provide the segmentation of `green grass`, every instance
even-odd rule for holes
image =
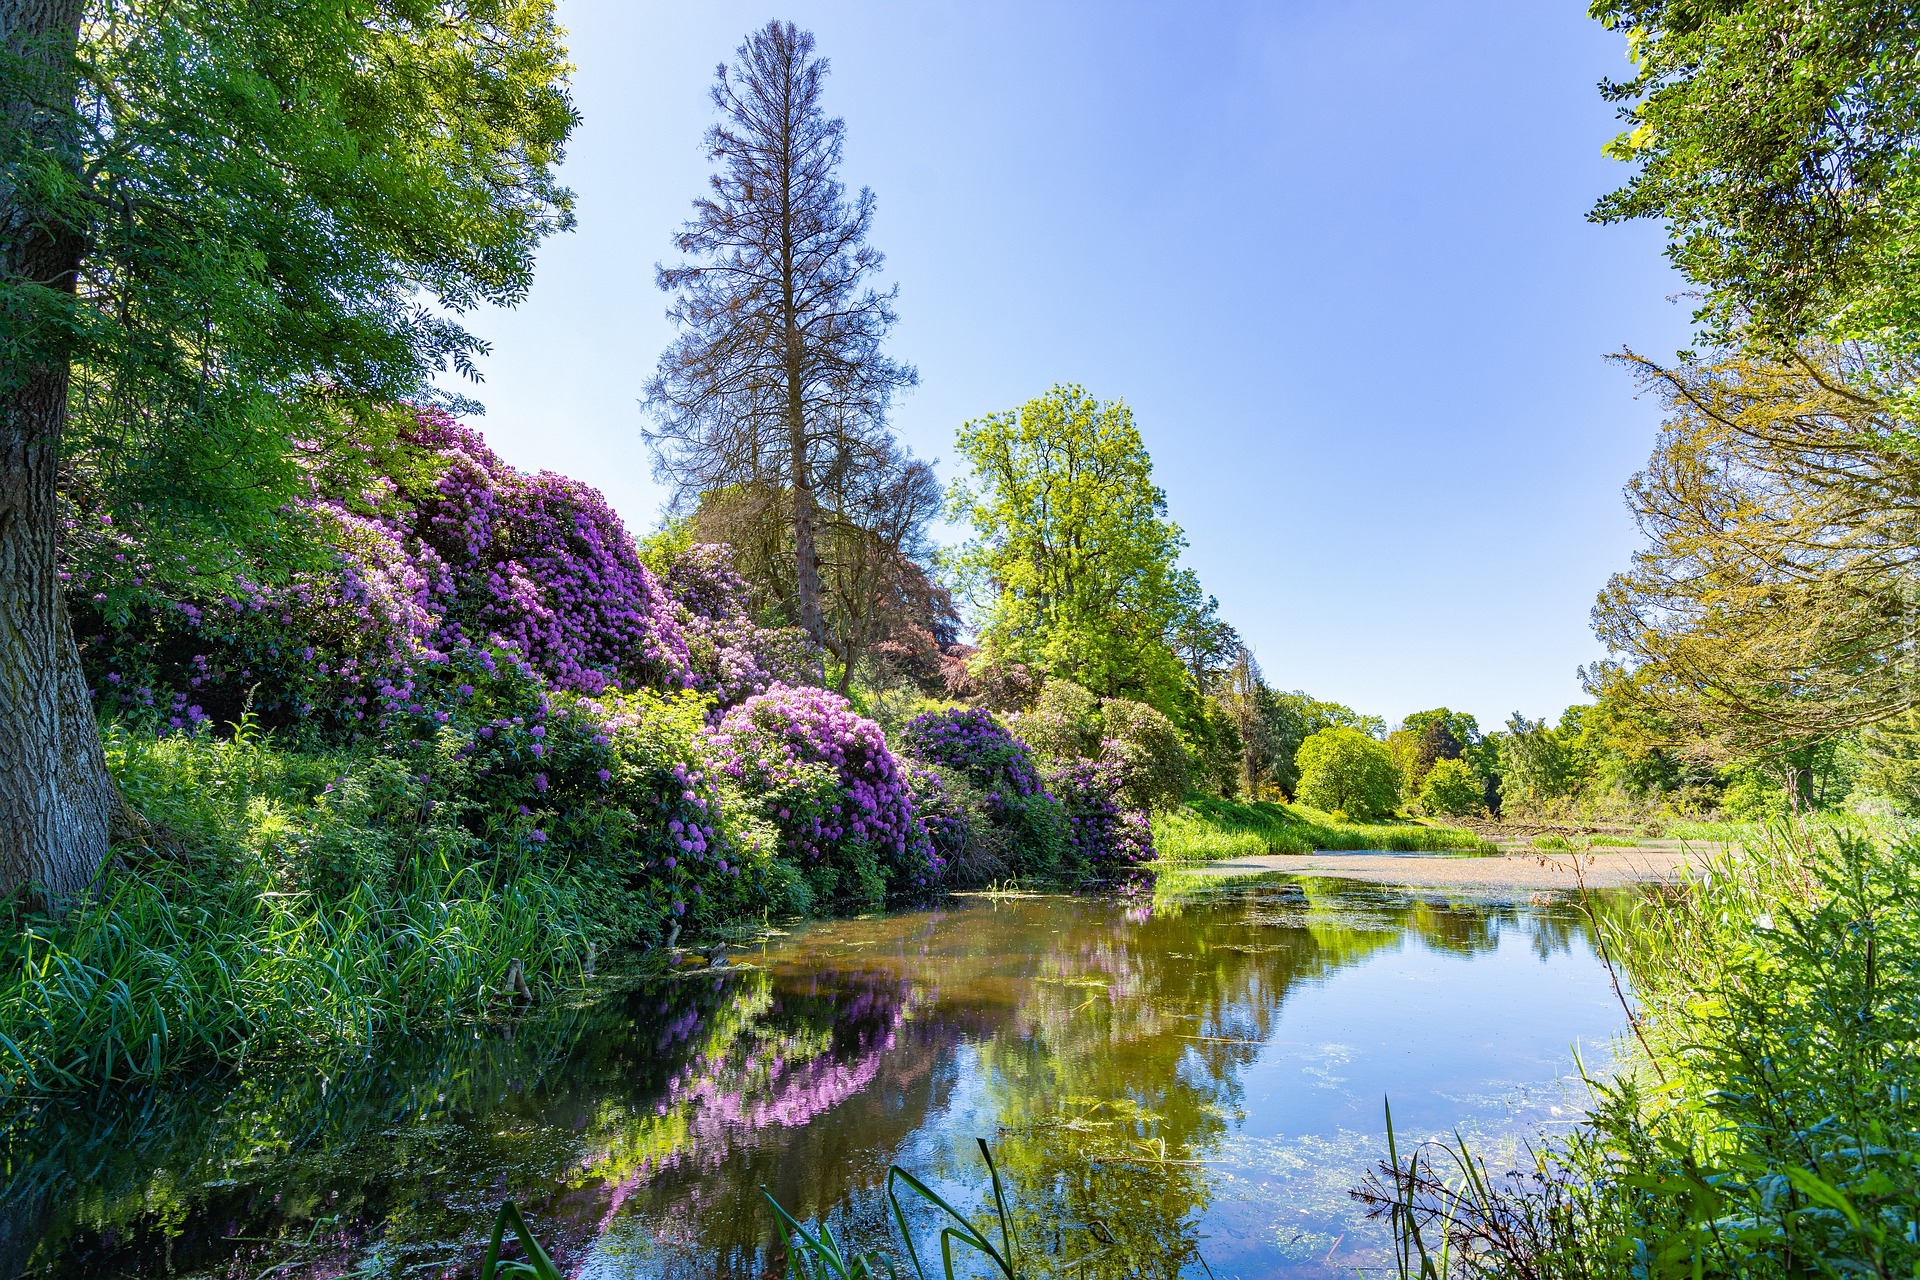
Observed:
[[[1411,823],[1385,824],[1337,824],[1313,809],[1267,801],[1238,802],[1200,796],[1154,818],[1154,842],[1160,860],[1168,862],[1201,862],[1268,854],[1302,854],[1320,850],[1386,850],[1404,852],[1493,852],[1495,848],[1470,831]]]
[[[194,1060],[363,1043],[377,1033],[472,1015],[494,1003],[515,960],[536,991],[579,975],[587,945],[580,884],[557,871],[495,856],[454,827],[437,824],[401,763],[379,757],[289,753],[245,729],[233,739],[144,737],[113,726],[105,738],[109,763],[133,806],[158,825],[153,847],[121,850],[128,865],[103,875],[99,896],[58,919],[17,914],[0,938],[0,1096],[158,1076]]]

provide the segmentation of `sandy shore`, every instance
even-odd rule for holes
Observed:
[[[1679,868],[1707,852],[1705,846],[1682,847],[1678,841],[1650,840],[1632,849],[1598,849],[1588,853],[1510,852],[1495,856],[1466,857],[1432,854],[1379,852],[1325,852],[1303,855],[1264,855],[1180,866],[1181,873],[1227,877],[1279,872],[1330,876],[1408,887],[1477,890],[1544,890],[1577,888],[1583,879],[1588,888],[1614,887],[1676,878]]]

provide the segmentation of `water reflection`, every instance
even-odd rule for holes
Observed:
[[[1116,1237],[1104,1261],[1148,1275],[1198,1274],[1194,1245],[1218,1274],[1350,1274],[1374,1240],[1341,1195],[1378,1143],[1378,1097],[1389,1088],[1412,1127],[1519,1131],[1551,1109],[1572,1038],[1604,1043],[1619,1017],[1576,912],[1563,903],[1466,904],[1323,879],[1299,894],[1272,884],[1164,893],[1152,909],[1092,898],[968,899],[938,911],[811,926],[730,968],[649,981],[488,1034],[410,1041],[326,1070],[269,1063],[157,1094],[52,1106],[12,1116],[5,1134],[10,1178],[0,1219],[0,1272],[71,1276],[219,1275],[460,1274],[472,1265],[499,1199],[515,1195],[569,1270],[596,1276],[773,1275],[782,1259],[758,1189],[869,1244],[887,1239],[881,1187],[890,1162],[906,1162],[964,1205],[984,1203],[974,1135],[989,1136],[1017,1207],[1022,1239],[1057,1265],[1094,1251],[1096,1219]]]

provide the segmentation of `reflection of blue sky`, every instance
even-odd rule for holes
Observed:
[[[1471,956],[1440,951],[1415,938],[1290,992],[1276,1035],[1240,1075],[1242,1118],[1216,1152],[1215,1201],[1207,1221],[1209,1257],[1223,1277],[1239,1265],[1256,1275],[1264,1266],[1297,1266],[1302,1274],[1351,1274],[1360,1249],[1377,1237],[1345,1194],[1383,1150],[1383,1099],[1391,1099],[1401,1140],[1462,1134],[1489,1157],[1514,1152],[1522,1141],[1571,1122],[1586,1092],[1572,1070],[1576,1047],[1591,1071],[1605,1070],[1623,1019],[1603,966],[1582,940],[1540,954],[1524,919],[1499,925],[1498,946]]]

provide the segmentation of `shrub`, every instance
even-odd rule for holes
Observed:
[[[708,736],[718,767],[755,797],[763,814],[779,828],[782,853],[803,871],[817,896],[875,903],[886,895],[926,889],[938,882],[942,868],[915,813],[911,789],[876,724],[854,713],[845,699],[819,688],[797,688],[778,683],[729,711]]]
[[[436,451],[445,467],[430,492],[418,495],[407,533],[434,550],[448,569],[454,590],[444,606],[443,641],[462,636],[476,644],[495,636],[513,642],[557,687],[595,694],[611,684],[685,687],[694,683],[690,659],[670,596],[643,563],[624,525],[597,490],[549,471],[526,477],[507,465],[484,444],[480,434],[432,410],[421,412],[414,443]]]
[[[1057,801],[1044,789],[1027,745],[984,710],[944,709],[921,714],[905,726],[900,737],[905,751],[926,762],[945,767],[963,776],[984,817],[1002,834],[993,844],[1009,871],[1025,874],[1045,874],[1054,871],[1060,855],[1060,810]]]
[[[1302,773],[1296,792],[1299,800],[1320,810],[1339,811],[1365,822],[1390,814],[1400,802],[1400,774],[1386,746],[1358,730],[1346,727],[1331,727],[1312,734],[1302,743],[1295,757]]]
[[[799,627],[763,628],[752,618],[747,581],[733,568],[733,548],[722,544],[692,544],[672,555],[664,573],[665,582],[679,608],[679,625],[687,646],[696,686],[715,695],[722,705],[731,705],[764,691],[777,681],[793,685],[822,683],[822,651]]]
[[[1092,693],[1070,681],[1053,678],[1041,688],[1032,710],[1014,718],[1013,722],[1022,737],[1050,769],[1062,768],[1074,760],[1101,758],[1104,736],[1099,701]]]
[[[935,854],[942,867],[943,883],[956,888],[976,888],[1018,875],[1024,867],[1013,834],[993,816],[986,794],[975,787],[963,772],[939,765],[910,765],[908,771],[917,815],[923,822]]]
[[[1047,777],[1048,789],[1061,805],[1065,832],[1065,870],[1083,885],[1126,884],[1133,880],[1137,865],[1152,860],[1154,852],[1150,822],[1144,813],[1126,808],[1124,790],[1117,765],[1081,759]]]
[[[1457,817],[1485,813],[1484,788],[1467,763],[1459,758],[1440,758],[1433,762],[1419,791],[1418,803],[1422,811],[1430,815]]]
[[[1181,803],[1191,783],[1190,763],[1178,730],[1168,718],[1145,703],[1124,699],[1108,699],[1101,702],[1102,757],[1116,764],[1129,805],[1144,812],[1170,809]]]

